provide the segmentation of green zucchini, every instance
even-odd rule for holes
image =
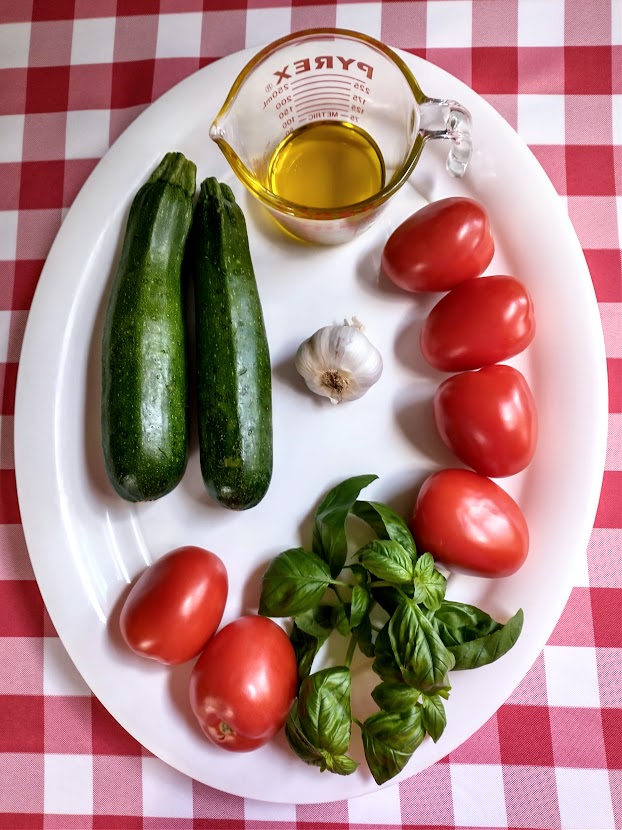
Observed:
[[[253,507],[265,496],[272,476],[273,454],[271,376],[270,358],[261,304],[250,254],[245,218],[230,187],[208,177],[201,185],[194,216],[189,249],[189,259],[194,285],[196,335],[197,402],[201,472],[207,490],[216,501],[230,509],[241,510]]]
[[[101,436],[105,467],[111,483],[119,495],[131,502],[157,499],[171,491],[179,482],[186,468],[188,453],[188,402],[187,345],[182,278],[184,248],[192,221],[194,195],[196,184],[196,166],[180,153],[168,153],[132,202],[118,266],[110,294],[104,326],[102,350]]]

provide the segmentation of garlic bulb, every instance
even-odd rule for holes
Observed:
[[[324,327],[317,331],[300,345],[295,358],[296,368],[312,391],[327,397],[334,403],[358,399],[380,378],[383,366],[380,354],[363,332],[363,325],[354,317],[351,323],[345,320],[344,324]]]

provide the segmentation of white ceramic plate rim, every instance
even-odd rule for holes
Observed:
[[[114,666],[117,655],[102,654],[106,611],[85,586],[92,585],[80,553],[80,521],[70,497],[74,470],[63,455],[80,430],[80,415],[68,423],[67,377],[73,333],[80,328],[79,313],[85,306],[85,275],[94,273],[109,239],[112,220],[119,226],[135,192],[167,149],[183,149],[186,131],[208,125],[216,109],[197,112],[197,104],[211,87],[224,91],[255,50],[245,50],[204,68],[178,85],[140,115],[97,165],[65,218],[42,273],[28,319],[20,361],[15,410],[15,464],[22,521],[33,568],[50,616],[71,658],[94,693],[122,725],[151,751],[182,772],[227,792],[258,799],[294,803],[323,802],[365,794],[377,788],[369,776],[361,773],[347,778],[323,775],[293,759],[282,760],[283,747],[265,748],[251,756],[230,756],[205,747],[205,763],[186,757],[174,736],[181,723],[137,723],[137,704],[130,691],[147,677],[160,678],[158,667],[121,663],[118,675],[106,678],[101,661]],[[546,452],[564,465],[552,479],[551,504],[564,506],[557,533],[564,552],[548,551],[546,561],[533,567],[538,576],[537,585],[529,568],[510,586],[491,583],[491,605],[509,613],[515,609],[511,597],[515,590],[527,608],[525,630],[510,658],[475,673],[480,679],[457,684],[465,704],[458,704],[444,738],[435,746],[428,741],[391,785],[441,759],[478,729],[510,695],[539,654],[561,613],[574,583],[574,569],[584,555],[595,517],[604,467],[607,424],[607,390],[604,342],[594,292],[579,242],[550,182],[529,150],[502,118],[474,92],[441,69],[408,54],[400,53],[416,74],[426,92],[456,98],[473,112],[476,142],[472,179],[461,184],[426,182],[425,168],[421,166],[420,190],[433,198],[453,192],[469,192],[477,197],[497,192],[501,172],[518,222],[546,223],[554,252],[543,250],[568,276],[568,294],[560,293],[558,310],[564,329],[541,326],[541,348],[524,364],[545,417],[551,408],[542,395],[548,381],[544,374],[558,338],[566,352],[554,362],[561,405],[567,413],[559,431],[564,439],[577,433],[572,453],[557,445],[552,429],[546,437],[553,449]],[[543,522],[543,507],[529,493],[545,474],[536,460],[529,476],[508,483],[536,528]],[[405,200],[383,217],[384,235],[404,217]],[[131,538],[135,530],[131,515],[126,525],[113,510],[107,518]],[[510,261],[518,240],[507,221],[503,226]],[[546,277],[530,286],[537,302],[546,302]],[[250,237],[262,220],[247,201]],[[131,574],[121,556],[118,564],[126,583],[141,563],[133,560]],[[441,166],[441,155],[427,149],[430,169]],[[344,254],[334,250],[316,255],[324,262]],[[519,267],[531,254],[523,249],[516,256]],[[287,787],[272,765],[287,771]],[[142,549],[137,556],[149,562],[153,554]],[[325,481],[333,482],[340,471],[331,469]],[[468,580],[461,587],[481,594]],[[389,295],[387,303],[395,305],[403,299]],[[199,143],[187,149],[202,156]],[[540,569],[551,584],[542,587]],[[224,161],[214,175],[225,174]],[[572,338],[564,330],[572,321]],[[316,486],[312,498],[322,496]],[[77,378],[78,386],[91,381]]]

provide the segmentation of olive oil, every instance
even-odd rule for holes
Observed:
[[[325,121],[305,125],[295,130],[282,141],[275,151],[269,163],[267,186],[273,193],[291,202],[313,208],[337,208],[358,203],[376,194],[384,185],[385,167],[380,150],[370,136],[358,126],[345,122]]]

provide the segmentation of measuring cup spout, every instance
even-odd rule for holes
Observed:
[[[256,170],[249,168],[248,154],[245,150],[245,133],[237,127],[235,123],[231,123],[231,112],[224,107],[209,128],[209,137],[216,143],[237,176],[251,191],[256,192],[258,184],[258,174]]]
[[[209,132],[209,136],[214,142],[222,141],[226,141],[226,132],[224,123],[220,119],[216,119],[210,127]]]
[[[466,171],[472,152],[471,125],[471,116],[467,109],[455,101],[442,99],[431,99],[427,98],[420,106],[421,117],[420,132],[425,141],[432,139],[448,139],[452,142],[446,164],[447,172],[456,177],[462,177]]]
[[[238,152],[233,147],[240,140],[236,141],[236,131],[231,125],[228,111],[222,110],[212,123],[209,129],[209,136],[228,157],[228,152],[224,151],[226,146],[229,152],[237,156]]]

